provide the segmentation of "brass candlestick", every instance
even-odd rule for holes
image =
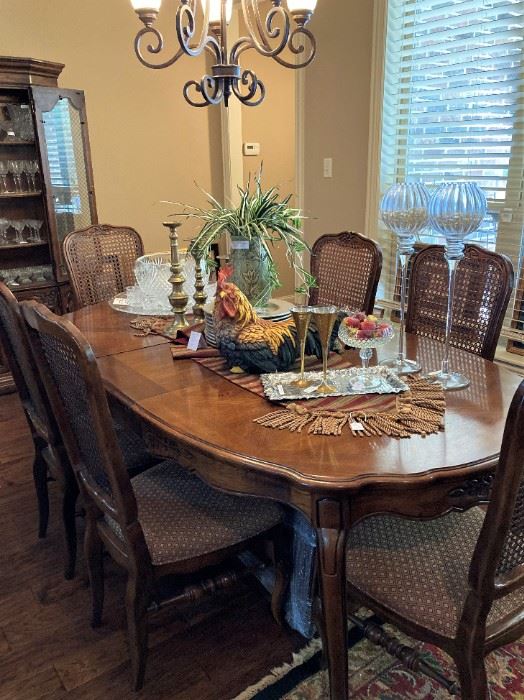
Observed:
[[[172,291],[169,296],[169,300],[174,312],[174,316],[173,320],[165,330],[165,333],[174,337],[176,336],[177,331],[187,326],[189,322],[186,317],[185,313],[189,297],[183,290],[183,285],[185,281],[185,277],[183,273],[183,265],[180,261],[178,245],[178,235],[176,230],[181,224],[178,222],[164,222],[163,225],[170,230],[169,234],[171,251],[171,275],[168,282],[172,285]]]
[[[207,295],[205,292],[205,282],[203,278],[201,263],[203,258],[203,252],[195,247],[192,252],[192,256],[195,261],[195,292],[193,296],[195,303],[192,308],[195,319],[205,320],[204,306],[207,299]]]

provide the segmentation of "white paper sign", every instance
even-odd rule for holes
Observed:
[[[115,298],[114,298],[112,303],[115,305],[127,306],[128,305],[128,301],[127,298],[123,297],[117,297]]]
[[[356,421],[352,421],[350,425],[352,431],[358,432],[360,431],[364,431],[364,427],[363,426],[360,422]]]
[[[316,391],[318,387],[317,385],[312,385],[314,386],[310,386],[303,389],[303,393],[307,393],[307,394],[316,392]]]
[[[187,347],[188,350],[194,351],[198,350],[202,334],[199,332],[191,331],[188,342]]]
[[[249,249],[250,241],[248,240],[232,240],[231,243],[231,249],[238,250],[247,250]]]

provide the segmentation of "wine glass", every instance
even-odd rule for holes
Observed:
[[[311,380],[306,380],[304,376],[305,352],[305,348],[312,310],[308,305],[297,305],[290,309],[297,332],[297,339],[300,349],[300,377],[290,382],[290,384],[302,389],[306,388],[312,384]]]
[[[334,324],[337,317],[337,306],[327,305],[329,306],[314,306],[310,307],[320,339],[322,347],[323,373],[323,379],[320,385],[316,389],[319,394],[326,394],[335,392],[336,388],[327,383],[327,368],[330,342]]]
[[[7,230],[9,226],[9,222],[8,220],[4,218],[0,218],[0,245],[8,245],[9,241],[7,237]]]
[[[25,171],[27,175],[29,184],[32,191],[37,191],[37,184],[36,177],[39,173],[39,167],[37,162],[33,160],[25,161]]]
[[[400,325],[398,353],[396,358],[382,361],[380,364],[391,368],[400,375],[414,373],[421,369],[419,364],[415,360],[406,359],[405,352],[405,315],[407,272],[407,265],[409,258],[413,252],[416,235],[427,226],[428,218],[427,210],[429,199],[429,192],[423,184],[418,182],[403,182],[395,184],[387,190],[381,201],[380,214],[384,224],[397,238],[397,250],[401,268],[400,313]]]
[[[21,161],[13,160],[9,160],[7,164],[8,172],[12,175],[14,184],[15,192],[19,192],[22,191],[21,180],[20,178],[22,170],[21,169]]]
[[[457,263],[464,257],[464,239],[473,232],[477,230],[485,215],[487,207],[486,197],[478,185],[473,182],[452,182],[441,184],[431,197],[429,205],[429,218],[431,226],[446,238],[445,255],[448,265],[449,273],[447,315],[446,319],[444,355],[440,371],[430,373],[431,378],[441,383],[445,390],[459,389],[467,387],[470,382],[465,376],[457,372],[451,372],[449,368],[449,345],[453,316],[453,301]]]
[[[8,170],[6,161],[0,159],[0,181],[2,192],[6,193],[9,192],[7,180]]]
[[[24,238],[23,234],[26,224],[25,220],[15,220],[11,222],[11,226],[15,229],[15,240],[16,244],[21,245],[27,244],[29,241]]]

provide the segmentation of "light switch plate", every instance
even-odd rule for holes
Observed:
[[[326,178],[332,178],[333,176],[333,158],[329,157],[328,158],[324,158],[323,163],[323,177]]]

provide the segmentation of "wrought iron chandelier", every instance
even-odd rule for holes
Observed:
[[[183,55],[198,56],[204,51],[211,53],[215,61],[210,75],[205,75],[199,80],[190,80],[184,85],[183,94],[188,103],[196,107],[202,107],[219,104],[222,100],[227,107],[230,96],[234,95],[245,105],[256,106],[264,100],[266,90],[264,84],[253,71],[240,67],[240,57],[246,50],[255,49],[262,55],[273,59],[283,66],[295,69],[305,67],[313,60],[316,50],[315,38],[306,26],[314,11],[317,0],[286,0],[286,8],[280,0],[271,0],[272,6],[263,14],[260,0],[242,0],[243,17],[250,36],[239,37],[229,48],[228,43],[227,28],[232,16],[233,0],[177,0],[176,29],[179,45],[173,56],[161,63],[150,62],[144,57],[143,46],[145,42],[148,54],[160,55],[164,48],[164,40],[160,31],[153,26],[160,10],[162,0],[130,0],[144,26],[135,37],[135,53],[142,64],[150,68],[161,69],[171,66]],[[289,62],[281,55],[287,47],[295,60]],[[201,20],[202,25],[199,33],[196,28]]]

